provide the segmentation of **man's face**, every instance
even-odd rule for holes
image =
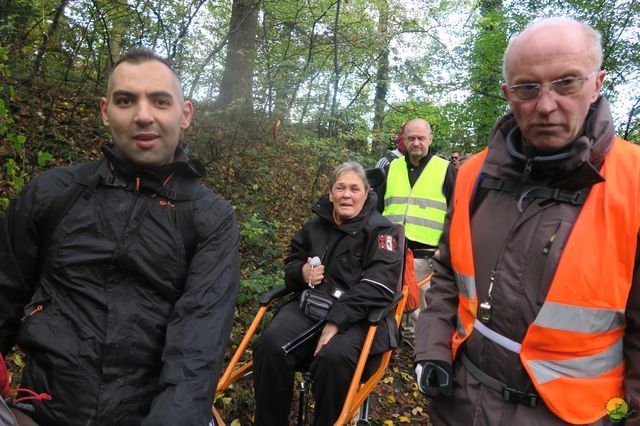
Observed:
[[[589,53],[589,47],[582,30],[573,25],[565,23],[561,24],[555,23],[533,28],[514,43],[507,59],[507,85],[503,85],[502,89],[518,124],[527,143],[543,151],[555,151],[571,143],[580,133],[590,106],[597,98],[605,75],[604,71],[598,71],[585,81],[581,89],[574,94],[562,96],[550,89],[549,83],[569,77],[585,78],[596,70],[597,65]],[[529,100],[520,100],[508,91],[508,85],[515,85],[525,83],[539,83],[543,85],[541,93],[537,98]]]
[[[421,121],[412,121],[407,123],[404,130],[405,133],[404,138],[404,143],[407,149],[407,155],[409,155],[411,162],[417,165],[421,158],[427,155],[429,147],[432,141],[432,135],[429,128],[425,122]]]
[[[170,69],[160,62],[150,60],[137,64],[124,62],[115,68],[110,80],[108,98],[101,98],[101,111],[103,122],[110,129],[114,142],[123,156],[141,166],[158,166],[172,162],[180,138],[181,130],[189,127],[192,115],[192,103],[183,101],[179,81]]]
[[[456,152],[453,152],[451,155],[451,163],[455,166],[457,166],[459,164],[460,158],[460,153]]]

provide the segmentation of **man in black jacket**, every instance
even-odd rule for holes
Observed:
[[[181,83],[170,63],[148,50],[136,49],[127,53],[115,64],[109,78],[107,97],[101,100],[102,121],[111,131],[114,140],[103,148],[104,160],[91,167],[94,179],[73,202],[54,229],[50,229],[51,208],[79,181],[84,165],[49,170],[33,180],[11,203],[0,228],[0,352],[6,354],[16,342],[27,356],[22,386],[52,398],[32,401],[35,410],[31,415],[37,423],[49,425],[206,425],[211,421],[210,406],[227,346],[239,280],[238,247],[239,236],[231,205],[193,180],[203,173],[188,157],[185,144],[179,142],[181,131],[190,125],[193,106],[183,98]]]

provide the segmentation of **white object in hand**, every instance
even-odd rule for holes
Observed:
[[[311,269],[311,273],[312,272],[315,266],[317,266],[321,265],[321,259],[317,256],[312,257],[314,258],[309,259],[308,263],[309,263]],[[314,288],[314,285],[312,285],[311,280],[311,274],[309,280],[310,279],[309,284],[308,282],[309,287]]]

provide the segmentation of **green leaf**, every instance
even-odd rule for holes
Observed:
[[[13,357],[13,363],[19,367],[23,369],[25,365],[23,360],[20,354],[16,352],[14,352]]]
[[[47,161],[51,161],[53,158],[52,154],[48,152],[44,151],[38,151],[37,158],[38,165],[41,167],[45,166]]]

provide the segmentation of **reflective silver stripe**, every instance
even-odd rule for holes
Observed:
[[[385,215],[384,217],[388,219],[390,221],[395,224],[403,224],[404,219],[404,215]]]
[[[385,199],[385,207],[386,207],[392,204],[408,204],[415,205],[422,208],[426,208],[428,207],[445,211],[447,211],[447,207],[446,203],[429,199],[425,199],[419,198],[409,197],[393,196]]]
[[[369,279],[362,279],[363,282],[366,282],[375,286],[381,288],[386,291],[392,294],[393,296],[395,293],[395,292],[385,285],[379,282]]]
[[[457,284],[458,284],[459,292],[463,295],[469,299],[476,299],[476,292],[475,277],[471,276],[467,276],[454,271],[455,276]]]
[[[385,206],[386,207],[392,204],[407,204],[410,198],[409,197],[393,196],[392,197],[386,198],[384,202]]]
[[[407,216],[404,224],[411,224],[421,226],[438,230],[442,231],[444,228],[444,223],[441,223],[431,220]]]
[[[459,316],[457,316],[457,330],[460,337],[462,338],[466,337],[467,334],[463,324],[462,323]]]
[[[476,319],[474,325],[474,329],[490,340],[507,349],[511,351],[516,353],[520,353],[521,348],[521,344],[506,337],[486,327],[483,323]]]
[[[625,314],[623,310],[614,310],[598,308],[591,308],[561,304],[552,302],[545,302],[537,316],[534,322],[536,325],[547,328],[565,331],[587,333],[601,333],[624,327],[625,323]]]
[[[411,224],[421,226],[433,229],[442,231],[444,228],[444,223],[440,223],[435,221],[419,218],[408,216],[406,218],[402,215],[384,215],[388,220],[395,224],[404,224],[402,225]]]
[[[623,340],[621,337],[618,341],[605,351],[591,356],[575,358],[568,360],[529,360],[528,364],[537,382],[543,384],[549,381],[561,378],[591,378],[599,376],[609,371],[623,363]]]

